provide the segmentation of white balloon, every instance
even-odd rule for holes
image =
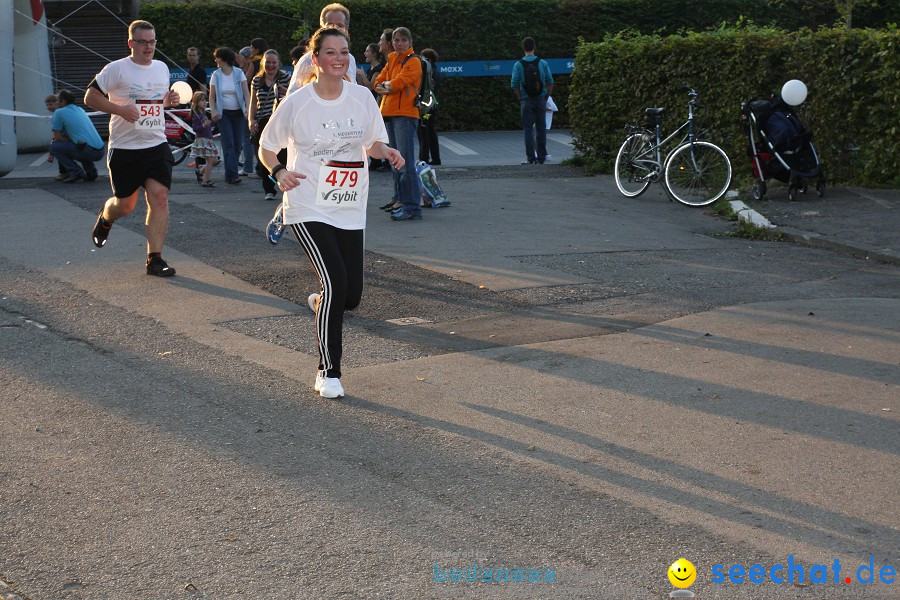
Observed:
[[[781,91],[781,96],[785,103],[793,106],[797,106],[804,102],[807,96],[807,86],[800,80],[793,79],[784,84]]]
[[[189,84],[184,81],[178,81],[172,84],[171,89],[179,94],[179,103],[184,104],[188,103],[191,101],[193,93]]]

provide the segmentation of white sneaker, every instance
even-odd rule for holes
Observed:
[[[331,399],[345,396],[345,392],[342,386],[339,378],[331,378],[323,376],[321,372],[317,373],[314,389],[317,392],[323,397]]]
[[[273,193],[266,193],[265,196],[265,200],[268,201],[272,201],[276,200],[276,195]]]
[[[311,310],[315,313],[317,312],[317,308],[320,301],[321,293],[311,293],[308,297],[308,305]]]

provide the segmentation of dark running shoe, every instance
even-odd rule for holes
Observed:
[[[99,249],[105,246],[111,227],[113,223],[105,221],[102,216],[103,212],[102,208],[99,214],[95,225],[92,232],[92,241]]]
[[[160,256],[153,256],[148,262],[146,266],[147,274],[162,277],[168,277],[173,276],[177,273],[174,268],[168,266],[166,262]]]
[[[409,211],[404,208],[400,208],[392,213],[390,218],[395,221],[420,220],[422,219],[422,215],[413,213]]]

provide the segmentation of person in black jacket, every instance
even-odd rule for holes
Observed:
[[[436,105],[419,123],[417,131],[419,143],[419,160],[431,165],[441,165],[438,137],[434,126],[439,109]],[[420,54],[423,59],[428,61],[432,65],[433,90],[435,97],[439,97],[441,79],[437,65],[439,59],[437,53],[432,48],[425,48]]]
[[[357,83],[366,87],[371,90],[376,100],[379,101],[381,96],[374,90],[374,82],[378,75],[384,67],[386,63],[386,58],[380,49],[379,44],[375,43],[371,43],[367,47],[364,53],[365,60],[370,66],[368,74],[361,68],[357,68]],[[370,158],[369,171],[388,171],[391,169],[385,160]]]
[[[207,92],[207,76],[205,68],[199,62],[199,50],[195,47],[191,47],[187,49],[187,57],[189,65],[189,71],[186,80],[192,90],[192,94],[198,91]]]

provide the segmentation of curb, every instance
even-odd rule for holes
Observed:
[[[813,247],[829,249],[841,254],[859,258],[870,259],[891,264],[900,265],[900,254],[888,249],[880,249],[861,244],[850,244],[816,233],[789,227],[778,228],[784,238],[794,242]]]
[[[769,221],[765,216],[746,205],[742,200],[732,200],[728,202],[737,215],[739,219],[761,228],[770,229],[774,229],[777,227]]]

